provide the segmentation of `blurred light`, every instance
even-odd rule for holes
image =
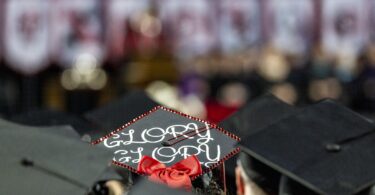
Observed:
[[[266,80],[276,82],[285,80],[288,76],[290,72],[290,67],[287,63],[285,58],[281,54],[271,53],[266,53],[263,57],[258,68],[258,70],[261,76],[263,76]]]
[[[146,89],[146,91],[152,99],[158,103],[166,106],[170,108],[177,109],[179,108],[180,101],[178,97],[178,91],[176,87],[172,86],[165,82],[161,81],[153,81]]]
[[[157,36],[161,33],[162,27],[160,19],[151,15],[147,14],[143,16],[140,22],[140,32],[145,36],[153,38]]]
[[[235,83],[229,83],[225,85],[220,89],[219,94],[219,102],[223,104],[224,105],[231,107],[240,107],[245,104],[249,96],[249,93],[245,85],[241,84],[243,83],[233,82]]]
[[[340,82],[335,78],[330,78],[326,79],[323,79],[315,80],[310,83],[309,90],[309,96],[312,100],[316,101],[327,98],[336,99],[337,99],[341,96],[342,92],[342,88]]]
[[[191,116],[198,117],[198,118],[205,119],[207,116],[207,114],[205,106],[201,99],[198,96],[191,94],[183,98],[180,107],[180,111],[187,114]]]
[[[66,69],[62,74],[61,79],[61,83],[64,88],[68,90],[84,89],[99,90],[103,88],[106,84],[108,79],[105,71],[98,67],[96,58],[92,55],[87,53],[83,53],[78,56],[76,60],[71,69]]]
[[[74,69],[80,74],[86,74],[88,75],[98,66],[96,58],[92,54],[88,53],[79,54],[73,65],[73,69]]]
[[[275,85],[271,89],[271,93],[273,94],[280,99],[287,103],[292,104],[292,105],[296,103],[298,99],[298,95],[296,89],[292,84],[288,83],[283,83]]]

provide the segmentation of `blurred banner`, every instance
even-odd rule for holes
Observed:
[[[368,23],[369,27],[368,31],[369,29],[369,34],[371,42],[375,42],[375,1],[373,0],[371,0],[368,7],[369,7],[369,16]]]
[[[159,4],[160,14],[161,19],[164,21],[165,26],[169,27],[172,38],[172,42],[174,45],[174,51],[179,58],[190,58],[191,56],[204,54],[214,48],[218,40],[217,29],[217,23],[218,21],[215,14],[215,4],[213,1],[201,0],[179,1],[171,0],[161,0]]]
[[[375,0],[281,0],[238,0],[234,1],[224,0],[215,1],[205,0],[178,1],[172,0],[108,0],[104,1],[96,0],[81,0],[77,1],[59,0],[8,0],[3,3],[2,17],[4,21],[2,51],[7,65],[24,74],[35,74],[50,64],[57,64],[64,68],[70,68],[79,55],[93,55],[100,65],[106,62],[122,64],[135,59],[157,56],[161,53],[168,54],[172,51],[171,58],[176,58],[180,60],[189,60],[201,55],[244,53],[250,49],[258,49],[264,46],[269,46],[277,49],[284,53],[295,55],[304,55],[315,46],[322,46],[323,52],[338,61],[343,70],[348,68],[354,58],[363,48],[369,40],[375,41]]]
[[[275,47],[287,53],[298,54],[302,54],[306,52],[307,48],[311,45],[312,41],[315,15],[314,14],[314,0],[281,0],[270,0],[266,2],[264,21],[267,35],[268,35],[270,43]]]
[[[236,1],[226,0],[221,0],[219,4],[220,4],[219,13],[219,30],[218,28],[221,49],[225,52],[234,52],[240,50],[246,49],[252,46],[255,46],[260,43],[261,39],[261,8],[259,0],[240,0]]]
[[[328,1],[322,1],[322,39],[323,47],[325,51],[332,54],[336,54],[341,52],[352,53],[357,53],[362,48],[364,44],[367,40],[368,34],[368,26],[367,22],[368,10],[368,2],[371,1],[363,0],[359,0],[355,1],[349,0],[330,0]]]
[[[107,55],[109,59],[117,59],[127,55],[132,51],[137,50],[137,44],[139,41],[133,32],[138,30],[137,27],[137,20],[144,14],[149,10],[149,1],[119,0],[109,0],[107,7],[107,17],[106,21],[108,30],[106,34],[107,46],[108,48]]]
[[[66,67],[70,67],[80,54],[89,54],[95,56],[97,60],[101,61],[104,56],[103,38],[102,34],[103,30],[102,21],[102,13],[101,9],[102,7],[99,0],[81,0],[77,1],[55,0],[50,0],[53,4],[51,11],[51,43],[50,45],[52,54],[56,59],[59,65]]]
[[[49,64],[48,60],[49,22],[48,17],[49,1],[45,0],[30,0],[26,1],[12,0],[7,0],[4,9],[5,18],[4,39],[4,50],[5,58],[10,67],[24,74],[34,74],[40,71]]]

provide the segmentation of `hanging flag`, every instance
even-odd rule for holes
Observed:
[[[322,1],[322,43],[324,51],[335,55],[339,53],[357,53],[361,49],[368,38],[367,19],[367,0],[359,0],[355,1],[349,0],[330,0],[328,1]]]
[[[272,45],[278,49],[288,53],[295,54],[304,54],[310,45],[313,34],[313,30],[314,24],[313,20],[314,18],[314,0],[281,0],[271,0],[266,2],[265,12],[266,10],[265,23],[266,31],[269,40]]]
[[[257,0],[239,0],[235,1],[227,0],[221,0],[220,3],[219,29],[218,27],[219,32],[220,46],[224,52],[228,52],[245,49],[255,45],[259,44],[261,36],[260,9],[260,2]]]
[[[139,30],[140,25],[138,25],[141,19],[143,14],[146,14],[149,9],[149,1],[120,0],[109,0],[107,6],[107,17],[106,22],[108,30],[106,34],[106,38],[108,51],[108,59],[115,59],[120,58],[132,51],[138,50],[137,45],[138,47],[140,43],[142,38],[141,32]]]
[[[102,46],[103,44],[103,39],[102,34],[103,28],[101,20],[101,1],[95,0],[81,0],[77,1],[55,0],[51,0],[54,6],[51,10],[51,34],[52,38],[50,43],[53,49],[52,56],[57,60],[58,64],[64,67],[70,67],[79,56],[88,54],[93,56],[100,62],[103,58],[105,52]]]
[[[171,34],[176,54],[180,57],[190,57],[195,55],[204,54],[213,49],[218,40],[217,31],[217,21],[214,9],[215,4],[212,1],[202,0],[178,1],[172,0],[162,0],[159,4],[159,10],[164,26],[167,26],[171,29],[168,29]]]
[[[369,0],[369,6],[368,4],[369,10],[369,18],[368,22],[369,28],[369,37],[372,43],[374,43],[375,41],[375,0],[371,0],[370,2]]]
[[[7,0],[4,7],[5,15],[5,23],[3,36],[4,44],[4,49],[5,59],[10,67],[26,75],[34,74],[40,71],[48,65],[48,26],[48,11],[49,5],[47,0],[29,0],[25,1],[13,0]]]

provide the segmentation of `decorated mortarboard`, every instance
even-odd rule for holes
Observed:
[[[240,144],[244,152],[284,175],[288,178],[306,189],[306,192],[315,192],[316,194],[333,195],[349,195],[363,193],[375,183],[375,125],[366,118],[330,100],[326,100],[305,108],[293,116],[285,118],[278,122],[253,135],[244,138]]]
[[[206,121],[186,115],[182,113],[160,106],[158,106],[107,135],[93,142],[94,145],[103,145],[114,153],[113,163],[126,168],[136,173],[143,175],[148,175],[150,179],[160,181],[174,187],[182,187],[191,188],[190,178],[192,180],[209,171],[216,167],[235,154],[239,152],[239,148],[235,146],[240,139],[236,136],[217,126]],[[159,172],[166,172],[172,171],[174,176],[179,173],[185,178],[183,184],[188,184],[186,187],[173,182],[176,181]]]

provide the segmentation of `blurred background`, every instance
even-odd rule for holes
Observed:
[[[0,4],[0,94],[0,116],[4,117],[41,108],[80,114],[112,101],[134,90],[145,90],[150,97],[159,103],[214,122],[219,122],[246,103],[269,91],[290,104],[303,105],[326,98],[336,99],[355,110],[372,117],[375,109],[375,0],[191,0],[187,1],[165,0],[83,0],[76,1],[61,0],[2,0]]]

